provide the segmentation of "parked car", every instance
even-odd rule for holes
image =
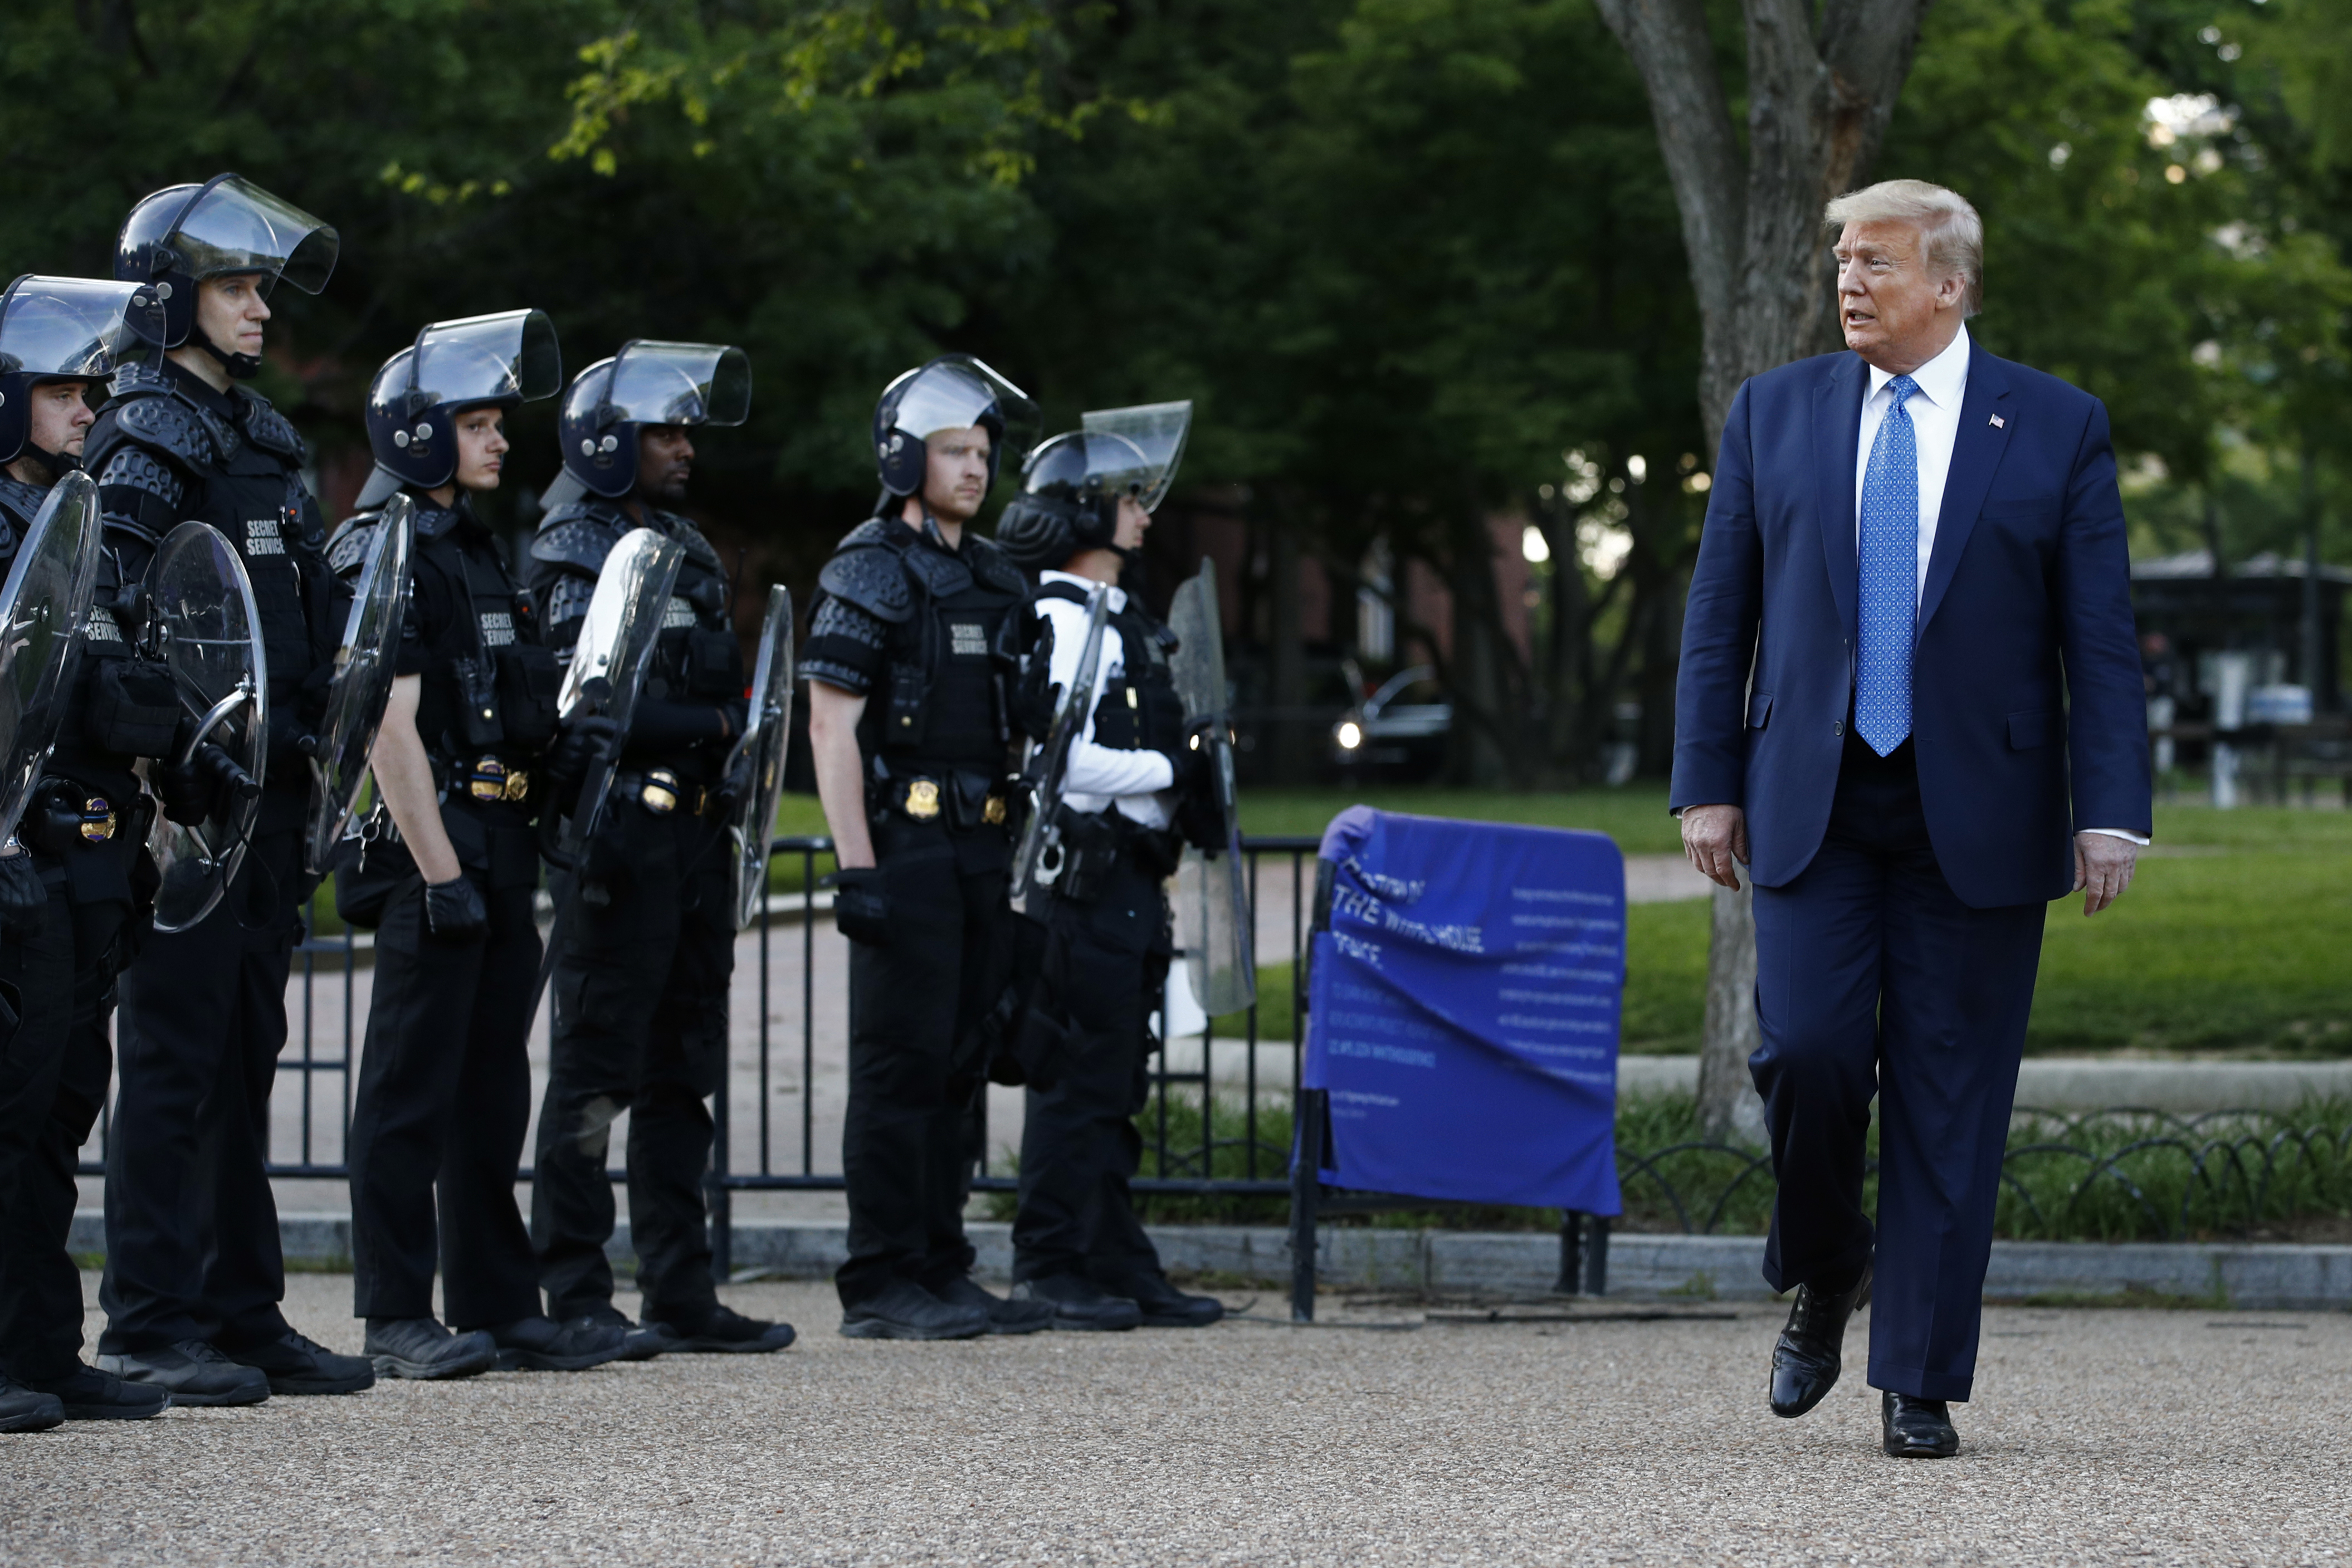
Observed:
[[[1331,728],[1333,757],[1345,776],[1358,778],[1374,775],[1418,779],[1429,778],[1443,768],[1454,712],[1430,665],[1415,665],[1398,672],[1350,708]],[[1362,692],[1366,684],[1351,662],[1348,668],[1352,690]]]

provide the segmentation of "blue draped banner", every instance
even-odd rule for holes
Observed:
[[[1304,1084],[1328,1092],[1326,1178],[1339,1187],[1462,1201],[1562,1207],[1612,1217],[1622,1211],[1613,1153],[1616,1065],[1624,973],[1624,877],[1622,853],[1605,834],[1391,814],[1359,806],[1341,813],[1328,827],[1319,852],[1333,867],[1329,928],[1313,938]]]

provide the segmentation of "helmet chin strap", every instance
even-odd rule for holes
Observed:
[[[20,457],[30,460],[36,466],[47,474],[48,482],[53,485],[68,474],[81,467],[79,456],[48,451],[28,438],[19,454]]]
[[[194,344],[216,360],[233,380],[250,380],[259,372],[262,363],[258,356],[226,351],[214,342],[207,332],[199,328],[190,335]]]

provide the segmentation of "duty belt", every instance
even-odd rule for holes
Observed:
[[[461,766],[467,794],[474,800],[486,803],[501,801],[522,803],[528,800],[531,781],[529,770],[508,765],[497,758],[486,756]]]
[[[964,796],[955,789],[953,779],[922,776],[882,781],[884,809],[918,822],[934,822],[946,814],[956,828],[967,830],[979,826],[1003,827],[1009,820],[1009,799],[1001,789],[990,789],[975,806],[966,805]]]
[[[702,785],[683,781],[670,769],[657,768],[639,773],[618,773],[614,776],[612,789],[622,798],[635,800],[645,810],[657,816],[667,816],[682,810],[689,815],[716,817],[724,814],[725,801],[721,794]]]

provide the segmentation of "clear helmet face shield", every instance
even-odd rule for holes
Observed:
[[[752,382],[748,357],[738,348],[716,344],[631,340],[615,357],[599,412],[602,422],[667,425],[740,425],[748,417]]]
[[[1167,494],[1181,459],[1192,423],[1192,403],[1188,400],[1084,413],[1080,427],[1087,438],[1088,472],[1101,480],[1106,492],[1132,494],[1146,512],[1155,511]]]
[[[203,185],[173,224],[166,241],[179,256],[188,275],[199,280],[233,273],[258,273],[272,280],[280,278],[306,293],[317,294],[324,287],[339,255],[340,236],[331,225],[236,174],[225,174]]]
[[[551,396],[562,387],[561,353],[551,319],[540,309],[521,309],[429,324],[418,334],[410,361],[407,392],[412,408],[535,401]]]
[[[16,280],[0,298],[0,373],[34,380],[47,377],[96,380],[110,377],[123,361],[136,357],[163,334],[163,307],[151,286],[94,279],[27,275]]]
[[[1040,424],[1038,406],[1025,392],[981,360],[964,354],[946,355],[901,376],[885,391],[877,421],[877,439],[885,444],[877,456],[887,465],[895,457],[886,437],[898,432],[919,444],[942,433],[966,430],[992,421],[998,426],[991,472],[1007,450],[1018,456],[1034,441]]]

